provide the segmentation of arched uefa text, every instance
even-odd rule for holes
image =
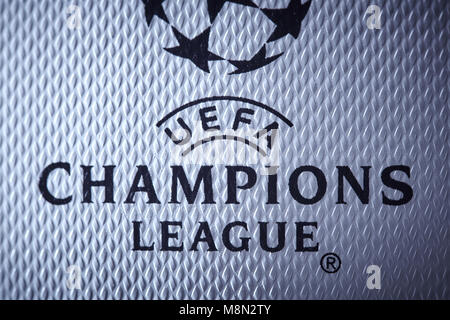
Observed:
[[[171,143],[170,160],[177,164],[224,164],[231,165],[235,164],[256,165],[260,167],[261,174],[268,174],[279,165],[280,155],[282,148],[280,141],[280,133],[293,127],[293,123],[284,115],[275,109],[265,104],[246,98],[226,96],[216,96],[196,100],[185,104],[164,115],[155,125],[159,128],[163,128],[166,136]]]

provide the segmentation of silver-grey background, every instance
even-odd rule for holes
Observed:
[[[449,1],[421,1],[313,1],[298,39],[283,43],[284,56],[265,68],[239,76],[227,76],[219,62],[208,75],[188,62],[167,53],[162,48],[177,44],[167,25],[156,17],[148,28],[141,1],[1,1],[0,9],[0,299],[92,298],[252,299],[357,298],[361,299],[424,298],[449,298],[448,170],[448,65]],[[216,174],[214,183],[217,205],[168,205],[169,173],[167,138],[155,125],[160,116],[186,102],[213,95],[242,96],[266,103],[286,115],[296,126],[284,132],[279,189],[280,206],[264,205],[264,184],[260,180],[251,192],[240,192],[241,206],[225,205],[225,176]],[[144,220],[143,239],[155,237],[159,229],[159,220],[183,220],[183,235],[192,238],[196,221],[207,220],[216,233],[229,221],[245,220],[254,232],[257,221],[288,221],[286,250],[270,255],[258,249],[256,232],[249,253],[228,253],[218,240],[219,252],[132,252],[132,220]],[[287,191],[287,177],[298,166],[307,164],[320,167],[329,179],[326,197],[316,205],[306,206],[294,202]],[[391,207],[382,205],[380,173],[384,167],[395,164],[411,165],[414,200],[405,206]],[[370,205],[363,205],[347,187],[348,206],[336,205],[336,165],[349,165],[356,173],[360,165],[372,165]],[[81,164],[91,164],[99,171],[102,165],[115,164],[115,204],[102,204],[103,192],[94,192],[94,204],[81,204]],[[45,166],[56,161],[71,162],[72,175],[55,177],[51,186],[59,196],[73,193],[74,201],[67,206],[53,206],[44,200],[38,191],[38,177]],[[162,205],[147,205],[139,195],[135,205],[123,204],[135,172],[135,165],[149,165]],[[320,253],[293,253],[293,221],[318,221],[317,239],[320,243]],[[318,265],[321,255],[330,251],[338,252],[344,264],[337,274],[324,274]],[[370,3],[382,7],[382,30],[368,30],[363,14]],[[366,288],[365,268],[372,263],[382,267],[382,289],[371,291]],[[66,287],[66,267],[74,264],[82,268],[82,290],[69,291]],[[66,8],[73,3],[82,7],[81,29],[71,30],[66,25]],[[305,182],[301,188],[306,195],[313,186]],[[232,38],[232,27],[223,36]],[[193,13],[199,3],[191,1]]]

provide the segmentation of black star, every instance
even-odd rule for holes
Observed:
[[[252,7],[258,7],[250,0],[208,0],[208,10],[210,18],[211,23],[213,22],[218,14],[225,3],[226,2],[232,2],[234,3]]]
[[[249,60],[230,60],[228,61],[238,69],[228,74],[238,74],[248,72],[259,68],[271,63],[284,53],[279,54],[266,58],[266,49],[265,44],[255,56]]]
[[[283,9],[262,9],[265,15],[275,23],[277,27],[276,28],[268,40],[268,42],[274,41],[285,36],[285,35],[290,34],[295,38],[297,38],[300,32],[302,19],[304,19],[309,9],[311,2],[310,0],[302,5],[300,0],[291,0],[287,8]]]
[[[171,48],[165,48],[165,50],[177,56],[187,59],[191,60],[194,64],[205,72],[209,72],[208,61],[217,60],[222,60],[224,59],[208,51],[208,42],[210,30],[210,27],[209,27],[199,35],[192,39],[187,38],[176,29],[173,26],[172,29],[179,43],[179,46]]]
[[[145,8],[145,14],[147,23],[149,26],[152,20],[155,15],[162,19],[163,20],[168,23],[168,19],[166,15],[162,6],[162,3],[166,0],[141,0],[144,4]]]

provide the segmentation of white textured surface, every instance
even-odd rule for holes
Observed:
[[[222,62],[215,62],[208,75],[189,62],[169,54],[162,49],[177,43],[166,24],[155,17],[150,27],[146,25],[142,3],[138,1],[78,1],[82,9],[81,29],[71,31],[64,22],[70,1],[0,1],[0,298],[183,298],[298,299],[298,298],[449,298],[448,252],[448,45],[449,1],[370,1],[383,9],[382,30],[367,30],[363,16],[369,1],[313,1],[298,39],[279,44],[284,56],[266,67],[243,75],[227,76]],[[225,194],[216,192],[217,205],[167,205],[170,189],[167,138],[155,125],[162,115],[191,100],[217,95],[243,96],[262,102],[282,112],[294,123],[294,128],[283,132],[282,146],[287,150],[281,162],[279,206],[264,205],[264,186],[260,180],[252,191],[240,194],[243,204],[239,206],[224,205]],[[219,252],[132,252],[132,220],[144,220],[147,238],[158,233],[159,220],[183,220],[185,232],[193,230],[197,221],[208,220],[215,232],[229,221],[246,220],[254,231],[257,221],[319,221],[320,253],[294,253],[292,223],[287,226],[287,250],[272,255],[258,249],[254,239],[249,253],[229,253],[218,242]],[[297,166],[308,164],[322,168],[330,182],[325,198],[313,207],[295,203],[287,192],[287,177]],[[407,206],[391,207],[381,205],[380,170],[389,165],[411,165],[415,197]],[[349,205],[336,205],[336,165],[348,165],[355,171],[362,165],[372,165],[370,205],[362,205],[350,191],[346,195]],[[99,170],[103,165],[115,164],[116,204],[102,204],[103,193],[94,193],[94,204],[81,204],[81,170],[79,165],[92,165]],[[45,202],[38,190],[38,176],[46,165],[57,161],[71,162],[73,175],[53,180],[60,196],[72,192],[75,200],[67,206],[53,206]],[[146,205],[140,196],[135,206],[123,204],[137,165],[149,165],[161,205]],[[337,275],[323,274],[318,264],[322,253],[333,251],[339,254],[344,264]],[[374,292],[365,288],[367,265],[377,264],[383,267],[382,290]],[[67,266],[76,264],[82,268],[82,291],[69,291],[65,285]],[[224,190],[226,176],[215,176],[214,190]],[[302,185],[306,195],[311,185]]]

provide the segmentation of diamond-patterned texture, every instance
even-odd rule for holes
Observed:
[[[211,73],[204,72],[189,62],[163,50],[178,44],[168,25],[156,16],[148,27],[141,1],[68,1],[33,0],[0,2],[0,299],[292,299],[377,299],[450,298],[449,289],[448,149],[448,66],[449,2],[445,0],[336,1],[314,0],[297,39],[287,38],[272,44],[266,55],[283,52],[283,56],[266,67],[248,73],[229,76],[230,66],[221,61],[210,62]],[[281,128],[282,155],[279,172],[279,205],[266,205],[266,180],[260,178],[252,189],[238,192],[241,205],[226,205],[226,177],[222,165],[213,168],[216,205],[201,205],[202,196],[193,204],[169,204],[171,171],[168,138],[155,123],[166,113],[194,99],[221,95],[243,97],[259,101],[281,112],[295,124],[293,128]],[[316,165],[325,173],[328,183],[326,195],[319,203],[309,206],[294,202],[287,189],[289,176],[299,165]],[[132,220],[142,220],[142,239],[158,241],[161,220],[182,220],[185,252],[132,252]],[[414,199],[406,205],[393,207],[381,204],[381,170],[388,165],[410,165]],[[337,204],[337,165],[348,165],[358,175],[361,166],[371,165],[370,203],[364,206],[348,187],[345,192],[348,205]],[[94,204],[82,203],[82,165],[92,165],[95,179],[103,176],[102,165],[115,165],[115,204],[103,204],[104,191],[93,191]],[[60,161],[71,163],[71,175],[56,174],[48,187],[58,196],[73,195],[72,203],[60,207],[46,202],[38,190],[38,178],[47,164]],[[286,248],[278,253],[268,253],[258,247],[257,221],[286,221]],[[146,204],[143,195],[136,195],[136,205],[124,203],[138,165],[148,165],[161,204]],[[222,228],[230,221],[247,221],[252,239],[249,252],[228,252],[219,240]],[[179,15],[168,1],[168,15],[183,32],[202,32],[207,6],[196,1],[182,2],[187,14]],[[294,253],[295,221],[318,221],[315,237],[320,244],[319,253]],[[187,251],[199,221],[208,221],[216,240],[218,252]],[[325,274],[319,266],[320,257],[327,252],[338,252],[344,264],[338,274]],[[367,290],[365,267],[374,264],[382,267],[382,290]],[[368,30],[364,13],[371,3],[382,8],[382,29]],[[66,268],[77,264],[82,270],[82,290],[68,290]],[[215,45],[235,55],[234,28],[216,30],[222,37]],[[80,5],[82,17],[80,29],[67,28],[67,8],[72,4]],[[306,178],[299,183],[302,194],[310,195],[315,184]],[[235,106],[222,105],[221,119],[234,118]],[[267,39],[274,27],[259,28],[257,36]],[[194,179],[198,166],[191,165],[188,178]],[[185,113],[187,121],[197,120],[198,113]],[[241,56],[247,58],[259,48],[250,48]],[[227,22],[232,8],[218,17]],[[270,6],[270,1],[253,1],[261,7]],[[273,242],[277,237],[274,229],[268,237]],[[254,117],[264,120],[264,112]]]

